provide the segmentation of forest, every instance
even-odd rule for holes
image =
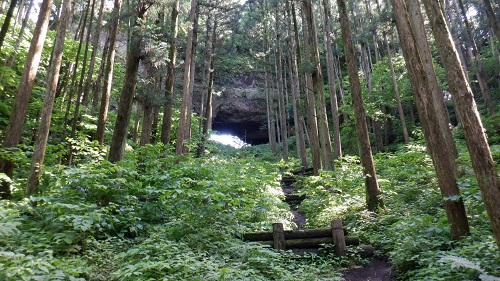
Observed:
[[[62,0],[0,0],[0,280],[384,280],[500,280],[500,1],[494,0]],[[300,252],[291,248],[292,241],[277,243],[278,236],[326,229],[333,241],[316,239],[316,250]],[[274,241],[256,242],[247,237],[265,233]],[[341,250],[336,236],[357,240]],[[233,140],[229,146],[217,140],[225,135]]]

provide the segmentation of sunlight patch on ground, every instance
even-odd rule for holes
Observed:
[[[241,148],[249,145],[241,140],[241,139],[235,136],[226,134],[217,134],[213,133],[210,135],[210,139],[214,141],[218,142],[222,144],[231,146],[235,148]]]

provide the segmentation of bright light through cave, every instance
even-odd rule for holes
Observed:
[[[218,142],[222,144],[231,146],[235,148],[240,148],[245,147],[250,145],[246,143],[239,138],[235,136],[226,134],[219,134],[213,133],[210,135],[210,139],[214,141]]]

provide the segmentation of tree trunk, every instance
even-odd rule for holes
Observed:
[[[66,33],[67,28],[70,22],[72,10],[71,8],[72,0],[64,0],[56,36],[54,43],[54,47],[47,77],[47,87],[45,91],[45,98],[43,107],[41,111],[40,124],[36,141],[34,152],[32,157],[26,192],[28,196],[34,193],[38,185],[40,175],[44,160],[49,133],[53,107],[54,103],[56,88],[58,83],[60,67],[62,61],[63,51]]]
[[[102,80],[104,75],[106,64],[106,60],[108,55],[109,49],[110,37],[110,33],[108,32],[106,36],[105,42],[103,48],[101,58],[101,63],[99,67],[98,75],[95,82],[92,87],[93,94],[92,101],[92,107],[93,111],[96,111],[99,103],[99,100],[102,89]]]
[[[71,80],[71,89],[67,103],[66,111],[65,112],[63,126],[61,135],[61,139],[64,140],[66,136],[67,125],[68,125],[71,106],[74,94],[77,93],[77,99],[79,98],[78,89],[76,82],[78,72],[78,68],[80,60],[80,55],[83,44],[84,30],[88,15],[90,6],[90,3],[87,3],[84,14],[81,21],[81,32],[79,35],[79,42],[76,57],[74,69]],[[69,158],[69,162],[71,163],[72,153],[70,152]]]
[[[349,76],[349,80],[351,85],[352,97],[357,131],[361,162],[363,166],[365,175],[366,202],[368,210],[375,211],[380,208],[384,207],[382,199],[380,197],[380,189],[378,185],[375,167],[373,160],[368,132],[361,85],[359,79],[352,36],[345,0],[337,0],[343,40]]]
[[[145,145],[150,143],[150,139],[152,130],[152,126],[154,113],[153,106],[150,101],[145,100],[143,103],[144,111],[144,117],[142,123],[142,128],[140,140],[140,146],[145,146]]]
[[[97,54],[97,50],[99,45],[99,39],[102,27],[103,10],[104,8],[105,0],[101,0],[96,27],[95,33],[93,39],[92,46],[91,59],[90,57],[89,67],[86,80],[84,87],[82,101],[83,106],[87,106],[89,102],[89,98],[95,64]]]
[[[361,66],[362,66],[366,82],[366,85],[369,93],[372,93],[373,88],[371,69],[372,69],[370,61],[370,54],[369,44],[365,42],[361,42]],[[376,119],[376,116],[372,117],[368,117],[371,122],[373,132],[375,147],[378,152],[383,151],[384,146],[381,127],[380,121]],[[370,101],[375,104],[375,97],[374,98],[373,93],[370,97]]]
[[[110,34],[109,39],[108,54],[106,58],[106,64],[104,76],[103,92],[102,93],[101,100],[100,109],[98,117],[98,122],[96,134],[96,139],[102,146],[104,142],[104,135],[107,117],[108,113],[108,109],[111,91],[113,74],[114,62],[116,50],[116,44],[120,19],[120,12],[122,0],[114,0],[114,6],[112,14],[111,27],[109,33]]]
[[[170,31],[172,36],[170,49],[166,83],[165,88],[165,92],[166,102],[164,106],[162,125],[161,141],[166,145],[170,144],[171,135],[172,113],[174,94],[175,65],[176,62],[177,50],[178,20],[179,8],[179,0],[177,0],[173,5],[172,9],[171,18],[172,22]]]
[[[266,50],[265,61],[265,82],[266,104],[267,123],[268,129],[269,147],[272,152],[276,153],[277,149],[276,144],[276,130],[274,116],[274,99],[272,93],[270,93],[269,72],[270,65],[270,60],[269,56],[270,52],[269,34],[269,30],[268,21],[266,13],[268,9],[268,2],[266,1],[264,2],[265,10],[263,11],[264,25],[264,38]]]
[[[196,56],[198,45],[198,30],[199,16],[198,18],[199,10],[199,4],[196,8],[196,14],[193,26],[193,39],[192,56],[190,70],[190,76],[188,102],[187,101],[188,106],[186,116],[186,128],[184,138],[184,140],[189,140],[192,136],[192,126],[193,104],[194,86],[195,82],[196,64]],[[189,152],[189,147],[184,147],[182,152]]]
[[[342,157],[341,141],[340,128],[340,124],[338,108],[338,104],[336,92],[336,88],[334,58],[331,41],[330,18],[331,17],[329,5],[329,1],[323,0],[324,28],[324,44],[326,45],[326,49],[327,55],[326,54],[327,64],[327,73],[329,86],[331,109],[333,128],[334,133],[335,157],[336,158]]]
[[[191,71],[192,61],[195,55],[193,51],[194,29],[194,25],[196,18],[196,13],[198,2],[198,0],[191,0],[191,8],[189,16],[189,20],[193,25],[188,30],[185,65],[184,74],[183,88],[183,92],[181,108],[177,138],[176,149],[175,154],[178,155],[182,154],[184,150],[184,141],[186,133],[191,128],[188,128],[188,117],[190,105],[189,102],[191,99],[190,95]]]
[[[409,73],[412,86],[426,142],[432,157],[437,176],[440,189],[445,201],[445,206],[448,220],[451,225],[451,235],[453,239],[458,239],[469,234],[469,228],[465,210],[456,181],[456,167],[454,154],[443,138],[440,125],[432,120],[437,120],[438,114],[434,105],[432,97],[428,89],[432,88],[421,57],[416,40],[405,5],[405,1],[391,0],[396,19],[396,23]]]
[[[316,25],[314,20],[312,4],[311,0],[302,0],[302,5],[307,23],[308,35],[305,41],[309,41],[311,54],[310,61],[314,65],[314,69],[312,73],[312,77],[314,94],[314,101],[312,101],[315,105],[317,117],[319,138],[321,149],[321,153],[323,164],[323,168],[327,170],[334,170],[334,160],[326,111],[325,99],[323,89],[323,81],[320,62],[319,51],[319,47],[316,29]]]
[[[462,0],[457,0],[456,4],[460,5],[459,6],[459,13],[460,13],[467,32],[466,40],[472,49],[473,57],[471,57],[477,69],[476,75],[482,96],[490,114],[495,114],[495,107],[492,101],[486,81],[485,74],[480,59],[480,55],[472,30],[471,26],[467,17],[465,8]]]
[[[75,102],[75,109],[71,133],[71,138],[75,138],[76,131],[78,124],[80,120],[80,107],[82,103],[83,87],[84,80],[86,72],[88,51],[90,41],[90,37],[92,29],[95,4],[96,0],[92,0],[90,15],[89,23],[88,24],[86,37],[84,54],[82,64],[82,68],[78,85],[77,90],[77,98]],[[72,151],[71,149],[69,160],[69,165],[71,165],[72,159]]]
[[[282,143],[283,160],[288,161],[288,139],[287,132],[288,134],[287,126],[285,102],[285,92],[283,83],[283,69],[281,41],[281,33],[279,23],[281,19],[279,17],[279,10],[277,5],[276,10],[276,48],[275,65],[276,69],[277,81],[276,87],[278,95],[278,106],[280,125],[280,132]]]
[[[485,9],[489,23],[494,32],[495,35],[500,42],[500,23],[495,14],[491,4],[490,0],[483,0]]]
[[[292,35],[288,34],[287,39],[289,58],[289,69],[291,84],[292,100],[292,104],[294,115],[294,122],[298,156],[301,160],[301,165],[304,169],[308,167],[306,146],[305,141],[305,134],[303,125],[304,121],[302,110],[303,107],[301,99],[300,84],[304,80],[299,78],[304,76],[299,74],[298,67],[298,59],[297,48],[293,48],[300,42],[295,41],[295,34]],[[291,13],[291,7],[289,1],[286,1],[286,8],[288,32],[294,33],[293,26],[293,19]]]
[[[312,79],[311,74],[308,70],[304,75],[304,87],[306,106],[307,117],[307,121],[309,128],[308,132],[312,156],[313,164],[314,175],[318,175],[319,171],[322,167],[322,161],[320,144],[318,130],[318,123],[314,99],[314,92]],[[311,48],[309,40],[309,27],[308,29],[305,13],[303,8],[302,12],[302,16],[304,39],[304,58],[303,62],[306,64],[311,61]],[[294,23],[294,28],[298,28],[295,22]],[[292,9],[295,10],[293,3],[292,5]],[[298,38],[298,32],[296,36]]]
[[[143,112],[143,105],[139,102],[137,102],[136,105],[136,110],[134,124],[132,135],[132,141],[133,143],[137,143],[138,136],[139,132],[140,123]]]
[[[452,94],[455,95],[456,107],[460,115],[465,137],[472,163],[483,198],[491,224],[492,229],[498,246],[500,247],[500,180],[497,169],[493,160],[477,108],[475,103],[473,94],[460,64],[460,61],[442,12],[441,1],[431,0],[423,0],[440,54]]]
[[[209,45],[210,47],[209,66],[208,70],[207,91],[206,104],[204,108],[205,111],[201,119],[203,120],[201,142],[198,149],[197,153],[199,158],[204,153],[205,149],[205,143],[209,133],[212,116],[213,87],[214,83],[214,68],[216,49],[216,43],[217,35],[216,31],[218,22],[216,18],[214,21],[212,33],[209,37],[211,41]]]
[[[7,33],[10,26],[10,22],[13,16],[13,13],[15,8],[17,4],[17,0],[11,0],[11,2],[9,8],[7,12],[2,26],[0,32],[0,52],[2,47],[2,46]]]
[[[26,13],[23,18],[19,34],[14,45],[15,46],[19,46],[23,38],[28,22],[30,14],[34,4],[34,0],[30,0]],[[7,60],[5,65],[8,67],[12,67],[13,64],[17,53],[13,53]],[[0,48],[1,50],[1,45]]]
[[[384,33],[384,39],[386,47],[389,67],[391,72],[392,81],[395,93],[395,99],[396,99],[399,116],[403,133],[404,142],[409,145],[410,141],[410,140],[405,118],[402,104],[399,92],[399,89],[397,81],[393,64],[391,52],[386,33],[385,35]]]
[[[141,58],[141,40],[142,42],[141,32],[138,28],[134,28],[130,43],[130,50],[127,56],[126,69],[123,88],[122,89],[119,102],[117,118],[115,124],[108,160],[111,162],[117,162],[123,160],[128,131],[133,103],[138,71]],[[152,4],[151,2],[141,0],[136,9],[137,12],[135,24],[138,27],[143,25],[143,20],[146,15],[147,11]]]
[[[420,10],[420,6],[417,0],[406,0],[409,18],[415,39],[421,58],[427,78],[429,82],[429,87],[431,102],[437,115],[437,120],[432,119],[440,128],[439,130],[444,140],[454,159],[458,158],[458,151],[451,132],[449,115],[444,100],[444,96],[438,81],[436,73],[433,64],[431,51],[428,43],[422,15]]]
[[[5,149],[14,149],[20,142],[29,102],[41,57],[44,41],[47,33],[50,14],[53,0],[44,0],[41,5],[39,15],[25,63],[23,72],[20,81],[17,94],[15,98],[8,125],[5,132],[5,137],[3,143]],[[12,161],[5,159],[0,159],[0,171],[12,178],[13,174],[14,164]],[[9,197],[11,192],[9,183],[3,182],[0,188],[0,195],[4,198]]]

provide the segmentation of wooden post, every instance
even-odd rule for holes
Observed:
[[[273,245],[274,249],[280,250],[284,250],[286,249],[285,245],[285,241],[284,228],[282,223],[273,223]]]
[[[342,222],[341,220],[334,220],[331,222],[332,228],[332,236],[334,245],[334,251],[337,256],[342,256],[346,255],[346,243],[343,229]]]

